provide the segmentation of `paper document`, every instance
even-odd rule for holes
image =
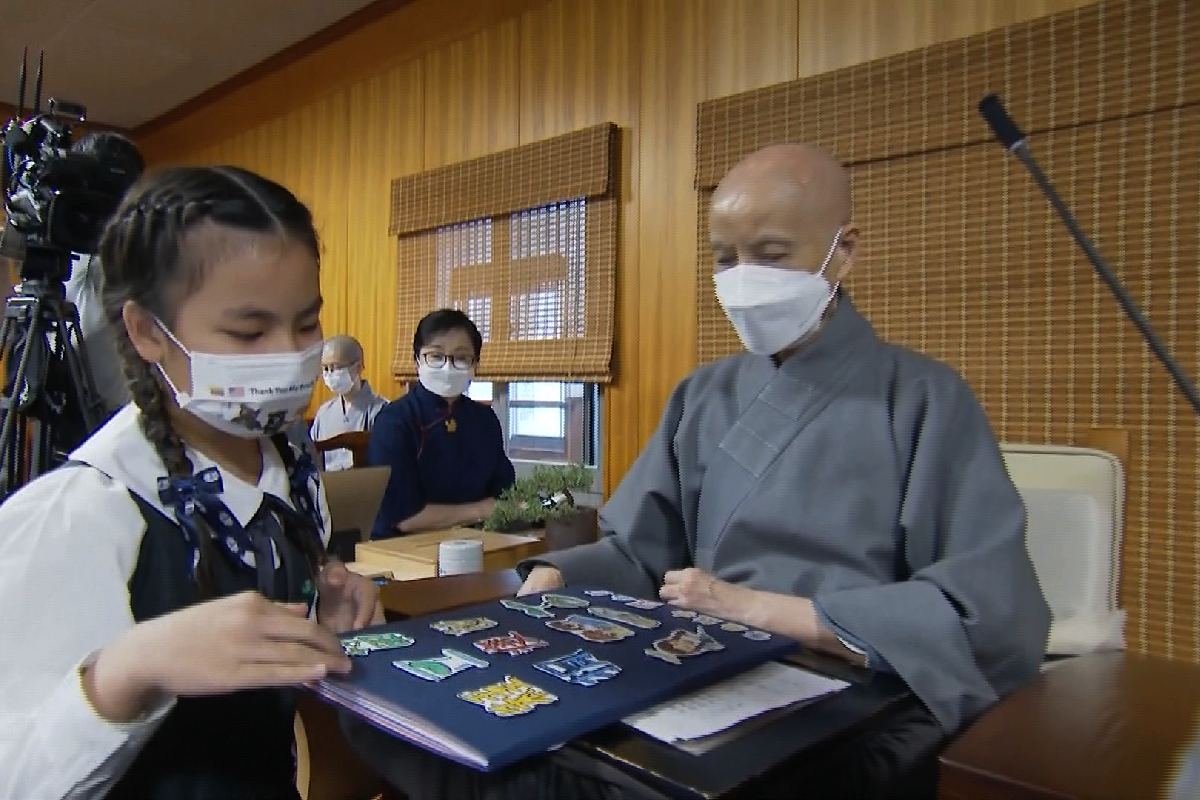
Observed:
[[[849,683],[814,674],[797,667],[770,661],[742,674],[627,717],[622,721],[646,734],[669,743],[705,737],[773,709],[816,698],[846,688]]]

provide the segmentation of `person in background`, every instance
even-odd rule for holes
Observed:
[[[369,431],[379,413],[388,402],[386,398],[375,393],[363,376],[364,356],[361,344],[354,338],[344,334],[331,337],[325,342],[321,361],[324,383],[336,395],[321,405],[315,415],[309,432],[312,442],[320,442],[346,432]],[[329,471],[349,469],[354,466],[351,450],[339,449],[324,453],[324,468]]]
[[[424,530],[437,530],[481,522],[490,514],[496,498],[516,481],[514,468],[506,453],[501,427],[493,410],[465,396],[481,356],[482,338],[477,326],[460,310],[444,309],[427,314],[417,326],[412,345],[419,382],[405,395],[387,405],[377,416],[369,440],[368,457],[370,464],[391,466],[391,475],[372,534],[374,540]]]
[[[0,798],[101,800],[297,800],[294,752],[295,688],[351,668],[337,635],[383,619],[375,584],[322,557],[330,529],[320,474],[304,465],[280,432],[307,409],[321,367],[319,243],[309,210],[287,190],[253,173],[231,167],[180,167],[149,176],[129,193],[104,233],[100,249],[106,306],[133,400],[96,432],[63,466],[28,483],[0,506],[0,682]]]
[[[76,305],[80,319],[80,328],[88,355],[96,388],[104,402],[107,414],[111,415],[131,400],[121,361],[117,351],[117,334],[107,316],[102,297],[104,287],[102,266],[97,255],[78,256],[65,286],[66,299]],[[126,175],[131,187],[145,169],[143,156],[135,144],[125,136],[114,132],[103,131],[84,135],[72,147],[72,152],[87,155],[113,169],[118,169]]]
[[[599,586],[776,633],[862,668],[899,677],[912,693],[853,735],[779,772],[754,797],[831,799],[932,798],[936,793],[937,755],[946,741],[999,699],[1038,674],[1047,647],[1050,614],[1025,543],[1026,509],[1010,478],[986,415],[967,383],[948,365],[881,339],[842,287],[860,246],[848,173],[830,154],[814,146],[775,145],[750,155],[731,169],[713,193],[710,222],[715,294],[747,351],[697,368],[672,392],[658,428],[602,510],[600,541],[539,556],[520,565],[523,595],[569,586]],[[502,800],[649,798],[658,793],[567,748],[496,774],[478,773],[358,726],[346,726],[360,752],[384,777],[412,797]]]
[[[64,394],[69,398],[56,422],[54,448],[64,455],[78,446],[104,421],[129,402],[130,398],[121,360],[116,349],[116,334],[107,316],[103,302],[103,271],[98,256],[77,253],[72,255],[70,274],[64,282],[64,298],[75,305],[79,318],[79,330],[71,343],[78,349],[81,336],[93,383],[102,405],[100,418],[90,427],[85,419],[83,409],[76,406],[72,377],[66,370],[55,370],[46,376],[46,389]],[[101,131],[87,134],[72,145],[71,151],[102,163],[112,175],[121,177],[127,187],[132,186],[144,171],[144,156],[132,141],[118,132]],[[12,342],[5,366],[6,395],[14,390],[12,386],[24,346],[22,342]],[[53,335],[46,337],[52,347]]]

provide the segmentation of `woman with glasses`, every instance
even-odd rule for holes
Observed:
[[[492,409],[465,396],[481,356],[482,338],[477,326],[460,310],[443,309],[428,314],[418,323],[413,342],[413,353],[419,381],[409,392],[380,411],[371,430],[367,459],[372,464],[392,467],[388,485],[372,534],[374,540],[410,533],[479,523],[490,514],[496,498],[516,480],[513,465],[507,456],[500,424]]]

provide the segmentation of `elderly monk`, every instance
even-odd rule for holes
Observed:
[[[682,381],[670,398],[657,431],[602,511],[602,540],[523,563],[525,594],[568,585],[599,585],[637,596],[658,595],[670,604],[779,633],[858,665],[900,676],[916,698],[835,751],[823,753],[755,796],[856,798],[933,796],[937,753],[948,736],[1038,671],[1048,638],[1049,614],[1025,545],[1025,508],[1007,473],[985,413],[962,378],[945,364],[881,340],[839,287],[853,265],[860,234],[852,218],[849,175],[829,154],[811,146],[792,144],[765,148],[733,167],[714,193],[710,220],[717,296],[748,352],[703,366]],[[650,797],[598,771],[589,777],[575,754],[550,756],[502,779],[463,774],[429,759],[384,771],[412,796],[554,796],[550,787],[570,787],[572,797]]]

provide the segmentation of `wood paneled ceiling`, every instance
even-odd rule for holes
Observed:
[[[31,64],[27,84],[27,106],[31,97],[38,50],[45,50],[43,98],[53,97],[86,105],[91,121],[128,129],[144,125],[200,97],[274,66],[274,62],[299,54],[397,8],[404,0],[169,0],[5,0],[0,31],[0,103],[15,103],[22,48],[29,47]]]

